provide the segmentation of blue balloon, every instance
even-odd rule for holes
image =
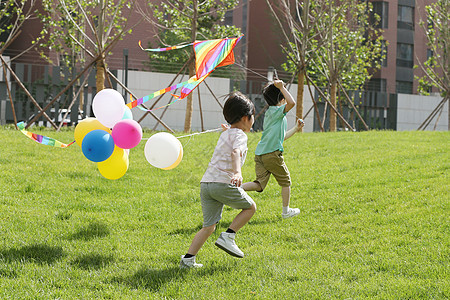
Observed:
[[[94,162],[100,162],[104,161],[109,158],[112,154],[115,146],[114,141],[111,135],[107,132],[101,129],[97,129],[92,131],[85,135],[82,141],[82,151],[86,158]]]

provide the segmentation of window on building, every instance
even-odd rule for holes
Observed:
[[[431,61],[431,64],[433,67],[434,63],[434,58],[433,60],[432,58],[434,57],[434,51],[430,49],[427,49],[426,58],[427,62],[428,61],[431,59],[432,59]]]
[[[299,4],[295,16],[296,21],[299,22],[302,18],[303,11],[302,4]]]
[[[427,60],[434,56],[433,54],[433,50],[429,49],[427,49]]]
[[[414,64],[413,61],[413,52],[414,48],[413,44],[398,43],[397,46],[397,54],[396,65],[400,67],[403,67],[412,68]]]
[[[373,8],[373,12],[379,16],[380,18],[379,22],[374,26],[377,28],[388,28],[389,4],[388,2],[378,1],[380,2],[372,2]],[[376,23],[375,22],[372,15],[372,24]]]
[[[412,82],[402,81],[396,81],[396,93],[408,94],[412,94],[413,92],[413,84]]]
[[[388,50],[388,49],[387,45],[386,40],[382,40],[382,45],[381,52],[382,50],[382,55],[384,55],[384,57],[381,61],[381,65],[384,67],[387,67]]]
[[[429,49],[427,49],[427,61],[434,56],[434,54],[433,50]],[[432,86],[430,85],[427,90],[429,92],[427,93],[432,93]],[[431,65],[434,65],[432,60]]]
[[[225,16],[224,25],[232,26],[233,24],[233,12],[231,11],[226,11]]]
[[[367,84],[367,88],[369,91],[386,92],[386,79],[380,78],[371,78]]]
[[[399,5],[398,8],[397,27],[403,29],[407,29],[414,30],[414,8],[412,7],[407,6]]]

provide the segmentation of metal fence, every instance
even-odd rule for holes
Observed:
[[[349,91],[348,95],[364,121],[370,129],[375,129],[384,130],[382,129],[396,130],[397,106],[397,95],[382,92],[362,91]],[[354,108],[348,104],[346,99],[341,96],[337,106],[338,110],[346,121],[354,128],[358,131],[366,130],[364,125],[357,115]],[[321,101],[316,92],[315,98],[317,102],[318,106],[319,115],[324,128],[329,128],[329,117],[331,108],[323,101]],[[315,117],[314,124],[314,131],[320,131],[320,126],[318,121]],[[337,123],[339,130],[344,130],[345,126],[342,121],[338,119]],[[326,114],[324,114],[325,107],[327,110]]]
[[[42,108],[52,101],[57,94],[64,89],[81,70],[77,68],[43,65],[37,65],[17,63],[12,63],[11,67],[17,77],[40,106]],[[96,92],[95,72],[90,71],[89,75],[82,75],[72,87],[71,87],[56,100],[49,109],[45,111],[52,121],[59,125],[60,121],[67,125],[74,124],[90,114],[90,106],[92,97]],[[14,122],[13,110],[11,106],[11,101],[7,88],[7,82],[10,89],[12,101],[17,120],[28,122],[40,111],[36,105],[31,101],[27,94],[9,71],[6,78],[0,76],[0,94],[2,123],[10,123]],[[46,118],[42,116],[37,120],[38,125],[48,126]],[[68,110],[67,118],[63,120],[63,118]],[[83,86],[80,92],[82,83]]]
[[[397,116],[397,95],[380,92],[368,91],[347,91],[349,98],[352,99],[354,105],[363,119],[370,129],[385,129],[396,130]],[[258,81],[231,81],[231,89],[238,90],[249,96],[255,106],[256,112],[255,122],[253,129],[258,131],[263,129],[264,108],[266,103],[261,94],[261,90],[266,82]],[[357,115],[354,108],[347,101],[344,95],[338,95],[339,100],[337,109],[346,121],[354,128],[359,131],[366,129],[362,122]],[[315,90],[314,95],[319,113],[320,121],[325,129],[329,128],[329,117],[331,109],[319,96],[319,93]],[[314,114],[314,131],[320,131],[321,126],[315,112],[311,110],[310,114]],[[342,121],[338,119],[338,130],[344,130],[345,126]],[[308,93],[306,88],[304,92]],[[323,112],[326,108],[326,113]]]
[[[12,63],[11,67],[19,79],[36,100],[40,107],[45,107],[81,70],[74,68],[44,65],[36,65],[17,63]],[[88,75],[81,76],[77,82],[58,98],[46,113],[58,126],[61,122],[65,125],[75,124],[80,120],[91,115],[90,109],[92,98],[96,91],[95,72],[91,71]],[[370,129],[389,129],[396,130],[397,102],[397,95],[378,92],[358,92],[348,93],[358,111]],[[250,97],[255,105],[256,111],[255,123],[253,129],[257,131],[263,128],[264,109],[266,104],[261,94],[261,90],[265,82],[259,81],[230,81],[230,90],[239,90]],[[30,121],[39,111],[15,79],[9,74],[8,83],[11,89],[13,103],[16,116],[18,121]],[[1,75],[0,80],[0,114],[2,123],[13,123],[14,119],[5,79]],[[342,97],[338,104],[338,109],[349,124],[358,130],[366,130],[352,106]],[[321,100],[316,92],[314,96],[316,100],[320,118],[324,128],[329,128],[329,120],[330,108]],[[320,131],[320,125],[318,119],[314,117],[314,131]],[[37,121],[39,125],[48,126],[45,118],[41,116]],[[341,129],[345,128],[338,118],[338,126]],[[68,118],[63,120],[63,116],[69,110]],[[80,93],[80,86],[84,83]],[[313,110],[311,114],[317,115]],[[114,84],[112,88],[118,88]]]

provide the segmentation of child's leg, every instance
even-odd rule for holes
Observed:
[[[242,185],[241,187],[246,191],[258,191],[258,192],[262,191],[261,185],[257,182],[253,181],[254,182],[247,182],[243,184]]]
[[[235,232],[236,232],[244,226],[251,218],[254,214],[256,210],[256,204],[253,204],[250,208],[246,209],[242,209],[242,210],[234,219],[229,227],[231,229]]]
[[[289,207],[290,201],[290,186],[283,186],[281,191],[282,197],[283,208],[282,209],[282,217],[284,218],[288,218],[296,216],[300,213],[300,210],[297,208],[291,208]]]
[[[213,232],[214,232],[216,224],[210,226],[204,227],[196,234],[191,244],[187,253],[188,254],[195,256],[209,237]]]
[[[233,256],[241,258],[244,257],[244,254],[235,243],[235,238],[236,232],[246,224],[254,214],[256,210],[256,205],[254,202],[249,209],[242,209],[242,211],[236,216],[226,232],[222,232],[215,244],[218,247],[225,251],[229,254]]]
[[[282,192],[281,190],[282,197],[282,201],[283,207],[288,207],[290,203],[290,190],[291,192],[290,186],[286,186],[288,187],[282,187]]]

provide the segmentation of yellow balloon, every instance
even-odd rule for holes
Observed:
[[[111,129],[110,129],[103,125],[95,118],[88,117],[79,122],[75,128],[74,133],[76,143],[81,147],[82,141],[86,134],[92,131],[97,129],[101,129],[106,131],[111,134]]]
[[[170,166],[166,168],[161,168],[164,170],[169,170],[174,168],[178,166],[178,165],[181,161],[183,157],[183,148],[180,142],[180,152],[178,157],[176,161]]]
[[[102,176],[106,178],[111,180],[115,180],[120,178],[126,174],[129,164],[128,155],[125,150],[115,146],[113,154],[106,160],[98,163],[97,166],[99,171]]]

